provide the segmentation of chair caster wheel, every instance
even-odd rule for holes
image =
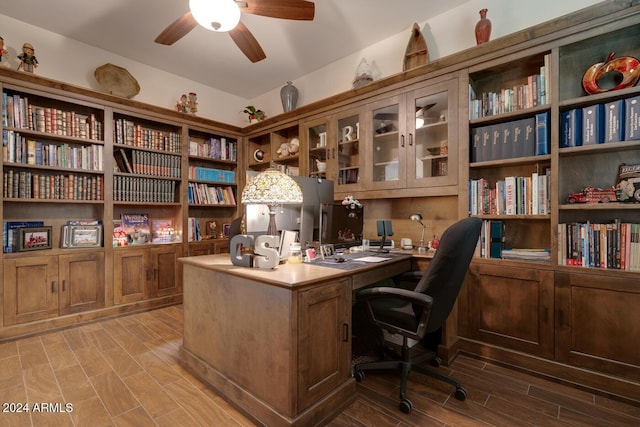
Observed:
[[[365,373],[362,371],[355,371],[353,375],[354,375],[355,381],[359,383],[362,382],[365,377]]]
[[[399,405],[399,410],[404,413],[407,414],[409,414],[412,410],[412,403],[408,398],[407,400],[406,398],[402,400]]]
[[[457,400],[463,401],[465,400],[467,396],[467,392],[466,391],[463,387],[458,387],[460,388],[457,388],[454,395]]]
[[[442,360],[437,356],[430,360],[430,365],[434,367],[440,367],[442,362]]]

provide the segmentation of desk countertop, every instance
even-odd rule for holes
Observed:
[[[267,269],[251,268],[232,265],[229,254],[208,255],[179,258],[185,266],[193,266],[258,281],[268,284],[292,289],[325,282],[332,280],[364,273],[381,268],[385,265],[392,265],[408,260],[411,254],[407,252],[404,257],[394,253],[391,259],[378,263],[360,263],[356,268],[348,269],[332,268],[311,263],[291,264],[286,263],[280,264],[274,269]]]

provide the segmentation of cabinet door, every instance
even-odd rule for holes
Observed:
[[[553,271],[513,267],[501,265],[473,264],[470,269],[468,305],[469,303],[469,333],[473,339],[543,357],[553,358],[554,350],[554,282]]]
[[[407,114],[407,166],[406,170],[407,186],[412,187],[455,184],[457,180],[458,171],[456,158],[458,150],[457,137],[457,79],[451,81],[420,89],[407,94],[407,110],[416,114]],[[451,162],[450,156],[454,156]]]
[[[361,140],[363,135],[364,127],[363,122],[364,114],[363,109],[353,109],[341,113],[336,116],[334,129],[331,136],[327,142],[328,146],[327,154],[329,158],[328,163],[328,169],[332,174],[335,173],[334,180],[334,188],[336,192],[344,192],[357,190],[361,188],[363,178],[362,176],[364,169]]]
[[[180,293],[182,290],[182,270],[181,265],[177,259],[182,256],[182,246],[178,245],[167,245],[151,249],[151,261],[153,267],[151,271],[151,297],[163,296]]]
[[[304,123],[302,127],[302,135],[304,139],[304,146],[307,147],[307,156],[305,157],[304,168],[307,172],[307,176],[317,178],[335,180],[335,170],[329,170],[328,167],[333,165],[328,162],[329,146],[328,147],[329,131],[329,120],[326,118],[320,118]]]
[[[616,277],[615,273],[592,271],[588,273],[556,272],[556,359],[560,362],[588,369],[604,372],[633,381],[640,381],[640,330],[637,326],[640,322],[640,291],[637,278],[632,276]]]
[[[19,259],[9,259],[4,262],[4,325],[6,326],[54,317],[58,314],[58,256],[39,256],[37,257],[26,257]]]
[[[149,294],[148,283],[150,273],[149,264],[149,250],[144,248],[136,249],[130,248],[114,251],[114,303],[119,304],[128,303],[142,300],[147,298]]]
[[[104,252],[90,252],[88,253],[83,253],[64,255],[60,255],[59,260],[59,279],[60,283],[59,314],[65,314],[100,308],[104,306],[105,293],[104,282]]]
[[[350,374],[350,359],[351,341],[350,336],[351,300],[350,283],[347,279],[333,284],[302,292],[298,295],[298,331],[299,335],[298,346],[298,408],[300,412],[349,378]]]
[[[406,187],[406,154],[407,140],[405,130],[405,112],[404,95],[400,95],[374,103],[369,106],[371,144],[365,144],[365,156],[370,167],[367,172],[372,189],[393,189]]]

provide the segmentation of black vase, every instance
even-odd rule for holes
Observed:
[[[286,85],[281,88],[280,94],[284,112],[290,111],[296,108],[298,97],[298,89],[289,81]]]

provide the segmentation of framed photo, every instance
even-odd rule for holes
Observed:
[[[231,225],[230,223],[226,223],[224,224],[223,225],[223,235],[225,238],[229,238]]]
[[[322,245],[320,248],[321,252],[321,255],[323,259],[325,258],[334,256],[335,252],[334,247],[331,243],[326,245]]]
[[[65,248],[90,247],[102,247],[102,225],[64,225],[62,232],[62,247]]]
[[[18,251],[27,251],[48,249],[52,248],[51,240],[52,234],[52,226],[45,226],[43,227],[25,227],[19,228],[18,247]]]

